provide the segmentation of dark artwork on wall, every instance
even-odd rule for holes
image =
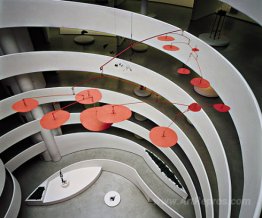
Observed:
[[[38,187],[34,192],[28,199],[33,200],[38,200],[42,198],[43,193],[45,189],[45,187]]]
[[[157,164],[161,171],[162,172],[170,179],[180,188],[182,188],[182,185],[181,184],[174,174],[167,166],[167,165],[154,154],[151,152],[147,150],[146,151],[148,154],[156,164]]]

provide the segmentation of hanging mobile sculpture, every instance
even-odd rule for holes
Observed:
[[[198,60],[198,56],[199,48],[190,46],[190,39],[184,35],[182,30],[176,30],[150,37],[138,42],[132,43],[125,49],[117,54],[101,66],[100,65],[101,75],[81,82],[76,84],[72,87],[72,93],[75,97],[75,101],[58,110],[52,111],[43,116],[40,121],[42,128],[50,130],[58,128],[67,122],[70,117],[70,113],[64,110],[66,108],[77,103],[84,104],[93,104],[100,101],[102,98],[101,92],[97,89],[86,89],[76,94],[74,88],[86,82],[105,77],[103,73],[103,68],[113,60],[136,44],[141,43],[150,39],[157,38],[157,40],[165,42],[172,42],[167,45],[163,45],[163,49],[170,51],[178,51],[181,49],[173,44],[175,43],[183,43],[187,45],[191,48],[191,52],[186,63],[192,58],[196,61],[200,74],[200,78],[194,78],[189,82],[194,86],[205,88],[210,86],[209,81],[203,78],[201,69]],[[95,107],[87,109],[81,112],[80,117],[80,121],[85,128],[91,131],[102,131],[111,127],[113,123],[121,122],[129,119],[133,112],[126,106],[127,104],[110,104],[99,107]],[[161,147],[169,147],[173,146],[177,143],[178,139],[176,132],[169,127],[175,122],[173,121],[168,127],[163,126],[159,126],[152,128],[149,134],[149,138],[154,145]],[[12,109],[18,112],[29,112],[38,107],[39,103],[35,98],[38,98],[54,96],[64,96],[62,95],[51,95],[47,96],[38,96],[30,98],[26,98],[16,102],[12,105]],[[184,112],[180,112],[180,115],[190,111],[193,112],[199,112],[202,108],[202,106],[195,102],[188,105],[179,103],[171,103],[179,105],[186,106],[187,108]],[[216,111],[224,113],[229,111],[230,107],[222,103],[211,105]],[[175,42],[175,37],[167,35],[170,34],[179,35],[188,40],[185,42]],[[190,70],[184,67],[178,69],[177,72],[185,75],[190,74]],[[132,104],[144,103],[145,102],[127,103]],[[181,31],[181,34],[177,33]]]
[[[32,98],[26,98],[24,99],[23,99],[19,101],[18,101],[12,105],[12,109],[16,111],[17,112],[28,112],[34,109],[39,105],[38,101]]]
[[[111,127],[113,123],[108,123],[102,122],[98,119],[97,114],[98,110],[100,110],[100,107],[94,107],[84,110],[80,115],[80,120],[83,126],[87,129],[91,131],[102,131],[107,129]]]

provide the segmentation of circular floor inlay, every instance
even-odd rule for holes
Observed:
[[[109,207],[113,207],[117,206],[120,202],[120,196],[118,192],[114,191],[109,191],[105,196],[104,198],[105,204],[109,206]]]

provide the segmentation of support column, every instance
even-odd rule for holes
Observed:
[[[148,4],[148,0],[141,0],[141,8],[140,13],[144,15],[147,15]]]
[[[20,53],[19,44],[20,44],[20,48],[23,40],[22,35],[20,39],[19,37],[20,43],[18,43],[11,29],[1,29],[0,32],[0,42],[1,48],[4,54]],[[50,156],[53,161],[57,161],[61,159],[61,156],[56,143],[53,135],[51,131],[43,129],[41,130],[41,134],[43,141],[44,141]],[[23,92],[27,91],[32,90],[35,88],[33,83],[31,79],[28,75],[21,75],[16,77],[16,81],[21,91]],[[33,118],[35,119],[39,119],[45,114],[40,106],[38,107],[32,111]],[[48,155],[45,154],[44,157],[48,159]],[[27,41],[28,43],[28,39],[25,39],[25,43]]]
[[[140,14],[141,13],[143,15],[145,15],[153,18],[156,17],[156,14],[152,13],[149,13],[148,10],[148,0],[141,0]]]
[[[14,38],[17,45],[17,48],[19,48],[19,52],[23,52],[34,51],[34,48],[32,44],[28,30],[25,28],[15,28],[11,31],[12,33]],[[33,89],[38,89],[47,87],[46,86],[46,82],[42,73],[43,72],[36,72],[38,73],[30,74],[26,75],[30,80],[33,85],[33,88],[31,89],[31,88],[27,90],[24,89],[23,91],[28,91]],[[44,113],[47,113],[54,110],[53,106],[50,104],[46,104],[41,106]],[[62,133],[61,128],[58,128],[51,131],[54,136],[61,135],[62,135]]]

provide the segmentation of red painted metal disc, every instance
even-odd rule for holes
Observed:
[[[172,45],[165,45],[164,44],[163,49],[170,51],[177,51],[180,49],[176,46]]]
[[[77,102],[81,103],[82,104],[92,104],[97,102],[101,100],[102,96],[101,92],[97,89],[88,89],[83,91],[82,91],[76,94],[75,98]]]
[[[220,112],[228,112],[231,108],[230,107],[226,105],[221,103],[222,104],[214,104],[213,107],[214,109]]]
[[[180,74],[186,75],[190,74],[190,70],[186,68],[178,68],[177,72]]]
[[[149,136],[152,143],[157,146],[162,147],[169,147],[173,146],[177,143],[178,139],[177,134],[171,129],[167,127],[153,127],[155,128],[151,129]]]
[[[107,105],[100,107],[100,108],[97,113],[97,117],[99,121],[106,123],[117,123],[126,120],[130,118],[132,114],[132,111],[128,108],[126,106],[120,105]]]
[[[199,51],[199,49],[195,47],[196,48],[192,48],[192,51],[197,52]]]
[[[210,85],[209,81],[205,79],[201,78],[194,78],[189,82],[194,86],[196,86],[202,88],[208,88]]]
[[[163,41],[173,41],[176,39],[174,37],[165,35],[163,36],[161,36],[157,37],[158,40]]]
[[[80,120],[83,126],[87,129],[91,131],[102,131],[107,129],[111,127],[112,125],[112,123],[106,123],[102,122],[97,119],[97,111],[101,108],[99,107],[95,107],[93,108],[87,109],[82,112],[81,112],[80,116]]]
[[[188,108],[189,110],[193,112],[197,112],[201,110],[202,107],[200,107],[202,106],[197,103],[193,103],[189,105]]]
[[[52,111],[46,114],[42,117],[40,121],[40,125],[45,129],[49,129],[50,130],[58,128],[66,122],[70,117],[70,113],[66,111],[62,110],[55,110],[57,111]]]
[[[36,108],[39,104],[38,101],[32,98],[27,98],[23,99],[14,103],[12,106],[12,109],[18,112],[27,112],[31,111]]]

